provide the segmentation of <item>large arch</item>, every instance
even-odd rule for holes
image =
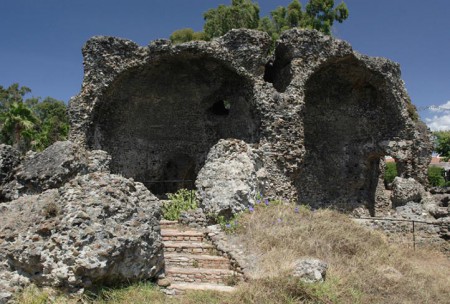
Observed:
[[[364,205],[374,214],[375,193],[380,177],[380,160],[385,154],[382,141],[395,139],[399,131],[404,129],[398,103],[394,103],[389,92],[384,91],[386,80],[380,75],[370,70],[356,58],[352,56],[330,61],[318,69],[308,80],[305,87],[304,130],[304,142],[306,153],[301,173],[296,182],[300,202],[309,204],[315,207],[331,206],[346,210],[351,210],[358,206]]]
[[[193,186],[193,181],[201,168],[211,147],[221,138],[238,138],[250,143],[259,141],[259,118],[255,110],[253,95],[253,87],[251,81],[239,74],[225,63],[211,57],[188,54],[180,54],[165,57],[155,62],[125,71],[111,84],[93,109],[93,122],[88,133],[87,140],[90,148],[107,150],[112,156],[111,169],[113,173],[118,173],[142,182],[154,193],[161,194],[174,191],[179,188]]]

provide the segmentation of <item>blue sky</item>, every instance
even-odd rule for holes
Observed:
[[[81,47],[89,37],[96,35],[110,35],[130,39],[141,45],[146,45],[153,39],[168,37],[174,30],[186,27],[201,30],[203,22],[202,17],[203,12],[222,3],[229,4],[231,0],[41,0],[0,0],[0,85],[7,86],[15,82],[32,88],[32,96],[50,96],[65,101],[77,94],[81,86],[83,74]],[[450,128],[450,78],[450,0],[345,0],[351,15],[343,24],[336,24],[333,30],[336,37],[350,42],[355,50],[368,55],[386,57],[401,64],[402,76],[414,104],[421,109],[434,105],[439,107],[420,111],[420,115],[432,129]],[[290,0],[260,0],[261,15],[265,15],[277,6],[289,4]]]

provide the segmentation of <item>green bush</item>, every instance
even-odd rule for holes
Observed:
[[[163,214],[163,218],[169,220],[178,220],[181,212],[196,209],[198,205],[198,200],[197,202],[195,191],[186,189],[181,189],[174,193],[168,193],[167,195],[170,201],[163,204],[162,209]]]
[[[386,163],[386,165],[384,177],[385,184],[389,184],[392,183],[396,176],[397,178],[398,174],[397,169],[397,164],[394,162],[388,162],[390,163]]]
[[[430,166],[428,169],[428,180],[431,186],[438,186],[440,187],[445,185],[445,180],[443,175],[444,173],[444,169],[440,167],[434,166]]]

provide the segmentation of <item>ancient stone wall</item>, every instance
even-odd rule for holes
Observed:
[[[249,30],[235,30],[212,42],[191,42],[174,46],[168,40],[156,40],[146,47],[140,47],[130,41],[109,37],[93,37],[83,48],[85,75],[82,91],[70,103],[71,125],[71,139],[93,149],[105,150],[112,155],[111,170],[142,182],[154,193],[159,194],[191,186],[206,162],[227,162],[214,152],[210,155],[216,160],[208,160],[208,152],[221,140],[240,140],[248,145],[247,154],[257,155],[266,173],[259,176],[262,196],[282,198],[318,207],[333,206],[350,211],[360,207],[372,214],[387,202],[381,193],[384,155],[390,155],[397,160],[400,177],[413,177],[424,184],[431,151],[428,131],[418,119],[402,82],[398,64],[382,58],[372,58],[356,53],[348,43],[311,31],[294,29],[284,33],[278,42],[274,54],[270,54],[270,39],[265,33]],[[239,197],[238,205],[251,205],[257,199],[254,193],[242,193],[243,189],[255,189],[245,185],[245,181],[229,184],[226,172],[209,168],[207,177],[226,187],[228,204],[234,204],[232,197]],[[218,195],[207,195],[213,188],[202,189],[204,207],[214,203],[206,198]],[[221,211],[214,206],[206,209]],[[239,153],[233,153],[234,157],[239,160]]]

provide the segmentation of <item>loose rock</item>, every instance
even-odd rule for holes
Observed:
[[[159,224],[160,215],[159,202],[142,184],[133,182],[119,176],[106,173],[93,173],[77,177],[59,189],[48,190],[39,195],[23,197],[4,205],[0,214],[0,256],[3,261],[7,261],[7,266],[0,270],[0,279],[9,273],[23,277],[39,286],[50,286],[72,290],[87,288],[104,284],[109,285],[122,282],[130,282],[155,278],[162,267],[162,247]],[[14,290],[14,286],[1,286],[0,290]]]
[[[296,260],[293,276],[298,277],[303,281],[307,283],[312,283],[321,282],[325,281],[326,277],[326,272],[328,268],[328,264],[322,260],[307,258]]]

